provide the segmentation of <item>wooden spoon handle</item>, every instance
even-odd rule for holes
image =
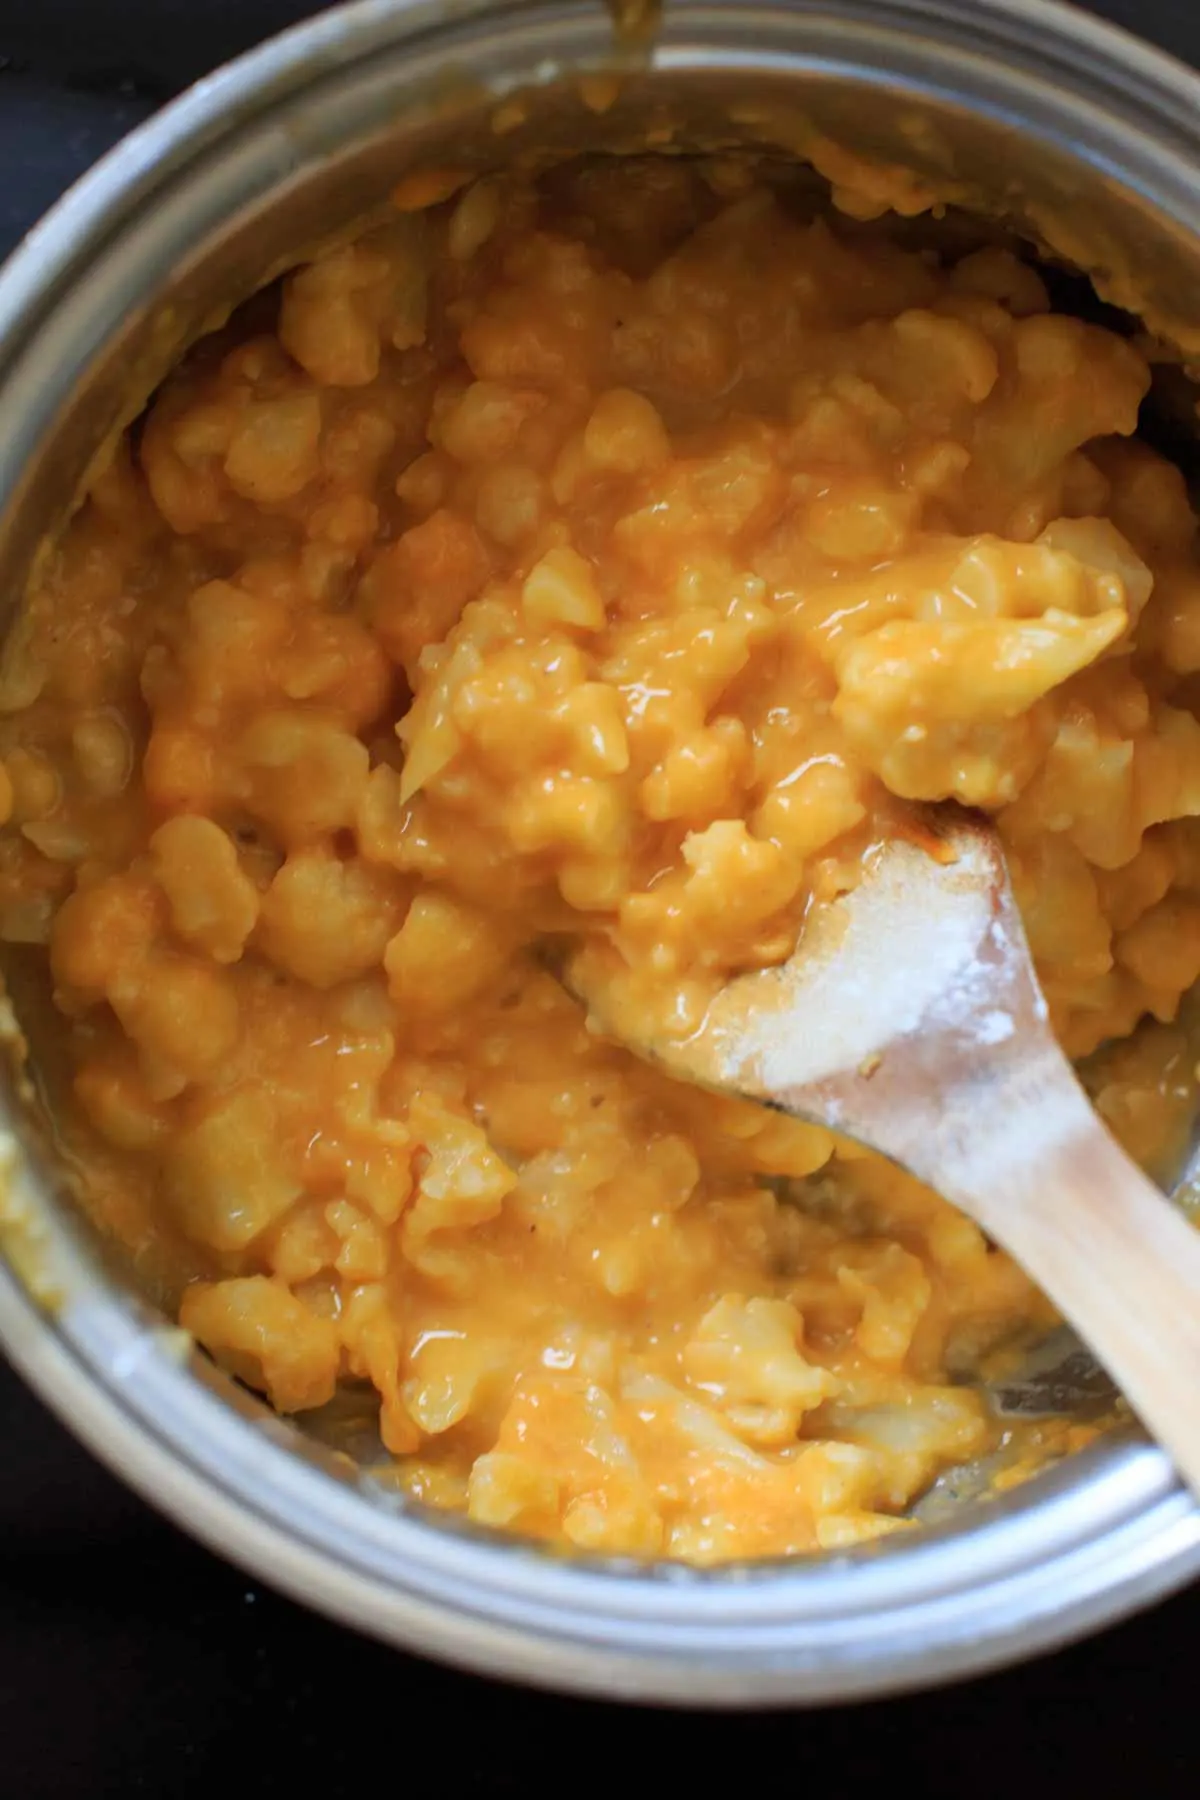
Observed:
[[[1033,1277],[1094,1351],[1151,1433],[1162,1444],[1193,1491],[1200,1496],[1200,1232],[1152,1185],[1104,1128],[1064,1060],[1059,1071],[1045,1068],[1034,1115],[1020,1120],[1019,1143],[1030,1147],[1013,1155],[1014,1117],[1005,1107],[990,1121],[978,1117],[969,1152],[953,1159],[957,1167],[939,1170],[941,1190],[977,1218]]]

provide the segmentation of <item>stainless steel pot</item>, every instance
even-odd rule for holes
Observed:
[[[620,96],[607,111],[570,76],[612,66],[611,27],[595,0],[525,0],[524,4],[367,0],[290,32],[199,85],[129,138],[59,204],[0,275],[0,588],[12,615],[41,542],[55,529],[91,460],[190,336],[345,219],[370,210],[403,170],[426,161],[482,166],[558,144],[621,147],[653,130],[676,147],[736,140],[803,149],[816,129],[925,171],[967,203],[1001,213],[1090,268],[1116,298],[1139,298],[1182,345],[1200,346],[1200,80],[1120,34],[1042,0],[751,0],[671,5],[650,62],[630,61]],[[368,1632],[477,1669],[602,1695],[731,1706],[851,1698],[962,1676],[1062,1642],[1170,1591],[1200,1569],[1200,1512],[1175,1484],[1164,1457],[1136,1437],[1106,1442],[1003,1498],[970,1504],[917,1538],[823,1560],[704,1573],[563,1560],[400,1505],[212,1371],[145,1303],[63,1203],[13,1090],[7,1103],[0,1216],[0,1343],[45,1399],[99,1456],[182,1525],[260,1577]]]

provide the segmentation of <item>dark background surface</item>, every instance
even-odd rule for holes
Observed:
[[[916,1698],[805,1713],[702,1717],[548,1698],[445,1671],[360,1639],[255,1586],[164,1523],[92,1462],[0,1364],[0,1800],[79,1800],[136,1795],[221,1800],[221,1794],[383,1795],[434,1785],[443,1797],[591,1795],[603,1783],[629,1795],[821,1790],[821,1800],[861,1795],[973,1800],[1029,1795],[1154,1800],[1192,1795],[1200,1768],[1200,1716],[1193,1665],[1200,1650],[1200,1587],[1088,1643],[997,1676]],[[251,43],[319,9],[303,0],[0,0],[0,254],[117,137],[190,80]],[[1200,64],[1200,0],[1096,0],[1091,9]]]

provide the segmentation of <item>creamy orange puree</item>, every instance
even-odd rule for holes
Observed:
[[[786,956],[807,910],[853,883],[865,849],[915,801],[954,795],[996,815],[1059,1036],[1076,1057],[1157,1020],[1095,1080],[1104,1114],[1148,1158],[1176,1135],[1193,1090],[1175,1012],[1200,970],[1200,731],[1191,703],[1200,650],[1197,526],[1178,472],[1132,438],[1149,375],[1139,351],[1099,327],[1051,314],[1039,275],[996,248],[944,262],[891,246],[885,226],[802,216],[731,168],[649,160],[570,166],[536,187],[486,180],[421,208],[300,270],[191,354],[101,476],[37,593],[4,675],[0,936],[48,959],[56,1009],[51,1062],[72,1072],[61,1121],[91,1208],[214,1356],[288,1412],[321,1407],[344,1381],[378,1390],[383,1440],[411,1493],[484,1522],[593,1550],[707,1561],[847,1545],[890,1529],[938,1472],[996,1448],[1003,1434],[970,1379],[988,1352],[1046,1324],[1050,1310],[1018,1269],[930,1191],[820,1130],[681,1086],[597,1038],[537,958],[547,932],[590,933],[633,1009],[662,1028],[688,1029],[723,976]]]

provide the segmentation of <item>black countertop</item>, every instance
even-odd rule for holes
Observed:
[[[632,1797],[669,1790],[697,1797],[766,1785],[831,1795],[963,1800],[1031,1794],[1168,1800],[1192,1794],[1200,1771],[1191,1655],[1200,1640],[1200,1586],[1085,1644],[1005,1673],[918,1697],[814,1712],[731,1716],[642,1711],[529,1693],[438,1668],[371,1643],[262,1589],[179,1534],[98,1467],[0,1364],[0,1800],[81,1800],[142,1794],[174,1800],[232,1792],[327,1797],[435,1786],[448,1800],[488,1795],[556,1796],[612,1782]],[[0,257],[52,199],[120,134],[191,79],[269,33],[320,9],[304,0],[0,0]],[[1200,0],[1096,0],[1090,8],[1200,63]]]

